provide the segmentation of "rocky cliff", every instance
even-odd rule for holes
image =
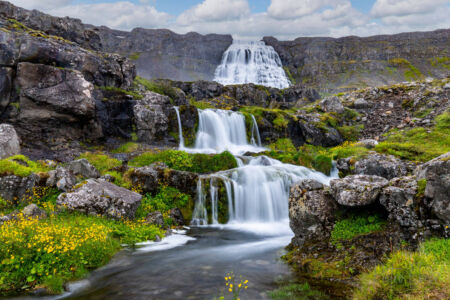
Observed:
[[[339,38],[298,38],[292,41],[280,41],[272,37],[264,37],[265,43],[274,47],[281,57],[283,64],[293,80],[318,88],[325,92],[333,90],[345,90],[353,88],[360,88],[370,86],[377,86],[399,82],[422,79],[429,76],[437,78],[443,78],[450,75],[449,55],[450,29],[427,32],[415,32],[392,35],[381,35],[363,38],[354,36]]]
[[[54,17],[35,10],[31,11],[17,7],[6,1],[0,1],[0,17],[7,19],[14,19],[32,29],[42,31],[50,35],[60,36],[85,48],[93,50],[120,54],[129,57],[135,62],[139,75],[148,78],[167,78],[175,80],[191,81],[196,80],[212,80],[216,68],[219,64],[223,53],[232,42],[232,37],[228,35],[219,35],[215,34],[203,35],[196,33],[189,33],[181,35],[165,29],[147,29],[137,28],[129,32],[113,30],[103,26],[99,27],[83,24],[79,19]]]

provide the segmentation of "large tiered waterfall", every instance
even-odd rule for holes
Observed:
[[[282,63],[278,53],[274,50],[272,46],[267,46],[263,41],[253,42],[234,41],[232,45],[227,49],[223,56],[221,64],[216,68],[214,81],[225,85],[251,83],[278,88],[285,88],[289,87],[290,83],[282,67]]]
[[[180,148],[189,152],[206,153],[218,153],[227,150],[234,154],[238,162],[238,168],[202,176],[199,180],[197,188],[197,199],[193,216],[192,225],[218,224],[218,201],[227,202],[228,224],[232,226],[241,226],[252,227],[267,232],[269,228],[273,230],[288,230],[288,197],[290,185],[300,179],[313,178],[323,183],[328,184],[331,177],[304,167],[281,163],[281,162],[263,155],[254,157],[241,155],[246,152],[260,152],[266,149],[261,147],[259,133],[255,119],[253,117],[252,134],[252,144],[248,143],[244,116],[238,112],[220,110],[207,109],[198,111],[199,117],[199,127],[194,148],[186,148],[182,143],[182,125],[179,118]],[[219,199],[219,185],[223,185],[227,199]]]

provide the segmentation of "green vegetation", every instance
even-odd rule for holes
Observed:
[[[410,252],[402,250],[393,253],[389,259],[382,265],[376,266],[371,272],[363,274],[360,278],[360,286],[354,293],[353,299],[357,300],[362,299],[447,299],[450,293],[449,289],[450,279],[450,239],[432,239],[421,244],[420,249],[416,252]]]
[[[138,76],[135,79],[135,85],[140,85],[144,87],[149,91],[151,91],[159,94],[168,96],[169,98],[173,99],[177,98],[177,93],[175,89],[169,83],[165,82],[160,82],[150,81],[142,77]]]
[[[389,60],[388,63],[393,66],[397,67],[401,67],[405,69],[404,74],[406,80],[411,81],[422,79],[424,77],[422,73],[414,66],[407,60],[402,58],[395,58]]]
[[[190,98],[190,105],[194,106],[198,109],[202,109],[200,110],[207,109],[214,109],[215,107],[214,105],[207,101],[196,101],[194,97]]]
[[[448,57],[435,57],[431,59],[430,60],[430,64],[434,67],[442,67],[448,69],[450,69],[450,58]]]
[[[367,216],[361,215],[355,215],[342,220],[336,222],[333,229],[331,233],[331,240],[334,244],[341,240],[348,240],[360,235],[367,234],[372,232],[379,231],[383,229],[386,223],[386,221],[377,215],[371,215]]]
[[[140,94],[134,91],[126,90],[119,88],[111,86],[98,86],[96,87],[104,91],[118,94],[123,95],[128,95],[132,96],[135,100],[142,100],[143,98],[144,97]],[[106,99],[108,98],[103,98]]]
[[[274,123],[275,128],[280,129],[286,129],[289,123],[289,121],[285,119],[286,118],[282,115],[277,115],[277,116],[273,121],[273,125]]]
[[[386,139],[375,147],[376,152],[391,154],[407,160],[425,162],[450,151],[450,112],[446,112],[435,118],[435,127],[428,129],[422,127],[418,127],[411,129],[402,131],[394,130],[389,133]]]
[[[26,156],[22,155],[16,155],[0,160],[0,175],[4,176],[5,175],[14,175],[22,177],[26,177],[34,173],[47,172],[52,169],[44,163],[46,162],[38,161],[33,161],[29,160]]]
[[[292,85],[295,85],[296,84],[296,80],[295,79],[292,75],[288,67],[287,66],[283,66],[283,68],[290,81]]]
[[[173,169],[198,173],[210,173],[235,168],[237,167],[237,163],[233,155],[226,151],[220,154],[213,155],[201,154],[192,154],[178,150],[167,150],[159,152],[146,152],[132,159],[129,163],[130,166],[137,167],[146,166],[156,162],[160,162],[164,163],[169,167]]]
[[[142,53],[138,52],[134,52],[136,53],[131,53],[133,54],[129,55],[129,59],[135,61],[139,59]]]
[[[127,244],[131,246],[138,242],[155,239],[156,234],[162,236],[163,232],[155,226],[137,223],[115,221],[93,216],[61,213],[42,220],[21,218],[17,220],[7,222],[0,227],[0,259],[2,266],[0,273],[0,295],[9,295],[26,292],[36,287],[47,287],[52,293],[60,293],[64,282],[84,277],[88,271],[106,264],[113,255],[121,249],[121,244]]]
[[[135,142],[129,142],[125,143],[120,146],[112,151],[112,153],[131,153],[137,151],[139,148],[139,144]]]
[[[94,167],[98,169],[101,174],[104,175],[107,171],[111,171],[113,169],[122,165],[122,162],[117,159],[109,157],[108,155],[102,152],[86,152],[82,154],[81,154],[79,158],[80,159],[85,159],[89,161]]]
[[[312,299],[316,300],[327,299],[326,295],[321,292],[312,289],[308,283],[302,284],[290,284],[286,286],[277,289],[269,293],[271,299],[276,300],[308,300]]]
[[[151,196],[150,194],[146,194],[143,198],[140,206],[136,212],[136,219],[144,219],[150,213],[155,211],[159,211],[163,214],[164,220],[166,225],[172,225],[171,222],[172,221],[169,216],[169,211],[173,208],[177,208],[182,209],[187,208],[191,201],[191,197],[188,195],[181,192],[177,189],[172,187],[162,186],[159,191],[155,196]]]
[[[337,127],[337,129],[341,136],[347,141],[358,141],[361,132],[364,128],[364,125],[356,125],[352,126],[345,126]]]
[[[424,197],[426,187],[427,183],[427,181],[426,179],[422,179],[417,181],[417,190],[416,197],[419,198],[419,199]]]
[[[280,138],[282,139],[278,139],[276,142],[269,145],[269,148],[273,150],[274,151],[280,151],[289,153],[292,152],[296,152],[296,148],[293,144],[291,139],[287,138]]]
[[[51,39],[71,44],[73,43],[61,37],[47,34],[42,31],[32,29],[15,19],[10,18],[12,19],[8,19],[8,21],[7,28],[14,31],[24,32],[34,37],[49,39]],[[5,27],[4,30],[8,30]]]

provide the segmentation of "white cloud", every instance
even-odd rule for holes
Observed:
[[[179,24],[188,24],[198,22],[219,22],[223,21],[236,20],[241,18],[250,14],[250,9],[247,0],[230,0],[226,1],[220,0],[205,0],[205,1],[184,12],[178,17],[177,22]]]
[[[449,0],[377,0],[373,6],[371,11],[371,15],[375,17],[400,16],[408,15],[413,14],[423,14],[431,12],[441,8],[444,4],[448,5],[450,2]]]
[[[7,0],[17,6],[29,9],[47,10],[52,8],[65,6],[68,5],[74,1],[72,0]]]
[[[271,0],[271,3],[267,11],[270,16],[277,19],[290,19],[305,16],[316,12],[322,8],[328,6],[335,6],[349,1],[341,0],[278,0]]]
[[[157,11],[153,6],[147,5],[140,5],[125,1],[124,2],[89,4],[70,5],[47,10],[50,14],[63,17],[68,16],[81,19],[85,23],[96,25],[104,25],[115,29],[130,30],[136,27],[157,28],[164,28],[168,26],[171,16],[166,13]]]

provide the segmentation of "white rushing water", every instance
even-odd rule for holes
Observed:
[[[252,42],[233,41],[232,45],[227,49],[223,55],[221,64],[216,68],[214,80],[225,85],[251,83],[283,89],[290,86],[290,82],[287,77],[283,68],[281,60],[278,54],[272,46],[265,45],[264,41]]]
[[[227,226],[266,234],[270,233],[277,234],[290,232],[288,218],[288,203],[289,191],[291,184],[302,179],[314,179],[327,185],[333,177],[338,177],[334,171],[331,177],[305,167],[282,163],[276,160],[263,155],[255,157],[241,155],[247,152],[260,152],[265,150],[262,146],[258,128],[255,118],[252,118],[251,143],[248,142],[245,124],[245,118],[240,112],[207,109],[199,111],[199,125],[194,148],[187,148],[180,142],[180,148],[189,152],[206,153],[219,153],[227,150],[234,154],[238,163],[238,168],[200,177],[197,187],[197,198],[193,214],[192,225],[219,224],[219,202],[225,203],[228,219]],[[182,125],[179,117],[180,141],[182,141]],[[220,193],[221,186],[225,193]],[[218,199],[222,196],[227,199]]]

